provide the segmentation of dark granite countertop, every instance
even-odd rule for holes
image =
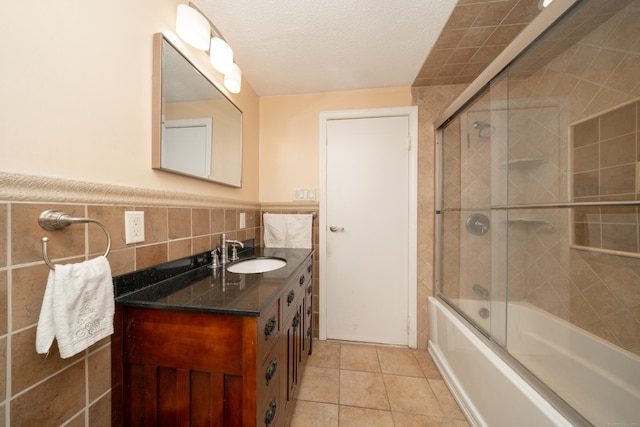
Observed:
[[[135,276],[129,275],[113,279],[116,290],[116,305],[120,306],[192,311],[257,316],[278,296],[282,288],[313,252],[311,249],[255,248],[245,257],[276,257],[285,259],[288,263],[284,267],[269,272],[254,274],[244,274],[230,273],[219,268],[214,272],[210,267],[210,257],[205,254],[176,261],[152,268]]]

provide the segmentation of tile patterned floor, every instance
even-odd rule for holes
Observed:
[[[301,382],[291,427],[401,427],[436,426],[469,427],[468,423],[441,377],[429,354],[425,351],[383,346],[325,341],[314,341],[313,353],[309,360]]]

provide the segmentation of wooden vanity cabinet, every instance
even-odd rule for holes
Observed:
[[[287,357],[287,368],[286,375],[282,377],[281,394],[285,407],[285,425],[289,425],[294,408],[299,384],[303,374],[307,359],[311,352],[311,333],[307,339],[307,329],[312,330],[311,316],[306,316],[306,306],[311,304],[312,293],[308,289],[313,283],[313,262],[311,258],[299,272],[297,281],[295,280],[287,288],[284,294],[287,298],[282,306],[287,306],[282,311],[282,332],[280,340],[282,349],[281,353]]]
[[[312,329],[311,316],[306,314],[306,308],[311,306],[312,256],[304,264],[283,288],[279,296],[257,317],[215,313],[116,306],[116,332],[112,342],[114,382],[113,425],[196,426],[288,426],[294,407],[297,389],[312,342],[306,331]]]

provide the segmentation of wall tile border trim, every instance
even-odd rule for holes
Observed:
[[[150,206],[177,206],[210,207],[210,206],[259,209],[260,203],[186,193],[143,189],[131,187],[46,177],[0,172],[0,201],[27,201],[31,202],[44,201],[48,202],[126,205],[130,204]]]

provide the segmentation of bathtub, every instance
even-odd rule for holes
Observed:
[[[640,358],[572,325],[527,304],[510,303],[508,307],[509,325],[506,331],[509,352],[532,371],[541,380],[555,390],[583,416],[596,426],[640,426]],[[472,425],[496,427],[505,426],[572,426],[580,424],[580,419],[568,418],[556,408],[563,404],[552,405],[499,356],[492,350],[493,344],[471,330],[469,325],[443,302],[435,298],[429,298],[430,336],[429,351],[468,419]],[[472,313],[479,311],[478,301],[460,301],[461,305],[472,307]]]

